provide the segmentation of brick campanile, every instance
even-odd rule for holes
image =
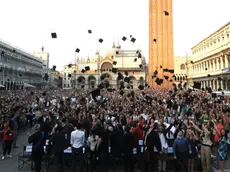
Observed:
[[[168,69],[174,69],[174,61],[173,38],[173,19],[172,4],[172,0],[149,0],[149,49],[148,80],[148,84],[153,88],[172,88],[172,82],[169,81],[171,78],[174,82],[173,74],[168,72],[163,72],[163,69],[167,68]],[[153,74],[156,69],[158,72],[158,76],[160,79],[164,79],[164,80],[163,84],[159,85],[156,84],[155,80],[156,78],[152,79]],[[169,76],[169,80],[165,80],[164,76]],[[161,65],[164,68],[160,68]],[[166,11],[168,14],[164,13]]]

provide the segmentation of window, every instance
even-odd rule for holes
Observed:
[[[64,84],[64,87],[66,87],[66,84]]]
[[[181,64],[180,69],[183,70],[185,69],[185,64]]]

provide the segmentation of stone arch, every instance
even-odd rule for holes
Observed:
[[[111,72],[113,67],[112,63],[108,62],[104,62],[101,66],[101,71],[104,72]]]
[[[136,85],[136,78],[133,76],[128,77],[130,78],[130,86],[131,84],[134,88]]]
[[[96,79],[94,75],[90,75],[88,78],[88,88],[90,89],[94,89],[96,84]]]
[[[185,70],[185,64],[181,64],[180,67],[181,70]]]
[[[140,77],[139,80],[140,85],[143,85],[144,87],[144,77]]]
[[[101,80],[105,80],[103,79],[108,78],[110,81],[112,78],[111,74],[106,72],[107,73],[102,73],[100,77]]]
[[[84,87],[85,83],[86,80],[84,76],[79,76],[77,79],[77,87],[80,88]]]

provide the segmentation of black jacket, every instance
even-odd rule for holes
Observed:
[[[135,146],[135,137],[132,133],[128,132],[129,133],[125,133],[123,136],[123,150],[124,148],[123,152],[125,156],[128,156],[133,155],[133,149]]]
[[[147,150],[150,150],[148,151],[153,153],[154,149],[154,147],[156,148],[159,153],[161,150],[161,143],[158,133],[156,131],[152,130],[147,136],[146,140],[146,144]]]
[[[31,143],[32,143],[32,154],[35,153],[44,153],[45,137],[44,132],[40,131],[38,131],[34,133],[30,136],[29,137],[28,142]]]

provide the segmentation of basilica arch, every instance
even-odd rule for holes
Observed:
[[[77,87],[79,88],[83,88],[84,87],[86,82],[85,83],[86,80],[84,76],[79,76],[77,80]]]
[[[91,75],[88,77],[88,88],[90,89],[94,89],[96,85],[96,80],[95,76]]]

